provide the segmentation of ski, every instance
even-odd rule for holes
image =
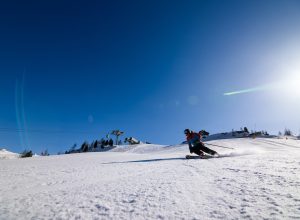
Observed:
[[[200,156],[196,155],[198,156],[192,155],[186,155],[186,159],[205,159],[216,158],[214,156],[208,155],[202,155]]]

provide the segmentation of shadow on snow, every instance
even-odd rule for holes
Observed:
[[[101,163],[104,164],[115,164],[130,163],[139,163],[154,162],[165,161],[180,160],[186,160],[186,158],[182,157],[179,157],[175,158],[165,158],[151,159],[139,160],[125,161],[119,162],[115,162]]]
[[[101,163],[104,164],[114,164],[131,163],[142,163],[153,162],[168,161],[185,160],[203,160],[218,159],[227,157],[242,156],[240,155],[221,155],[218,157],[214,157],[200,158],[186,159],[185,157],[167,158],[159,158],[153,159],[135,160],[129,161],[113,162]]]

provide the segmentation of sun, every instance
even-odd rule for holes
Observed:
[[[281,85],[282,92],[292,98],[300,98],[300,72],[297,74],[293,74],[291,75],[286,79],[282,82],[282,87]]]

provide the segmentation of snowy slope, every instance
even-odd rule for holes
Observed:
[[[19,154],[14,153],[6,150],[7,149],[0,148],[0,159],[14,159],[19,158]]]
[[[140,145],[133,147],[120,146],[110,152],[77,154],[32,158],[16,160],[0,160],[0,219],[265,219],[300,219],[300,140],[292,140],[263,138],[253,139],[245,138],[243,139],[231,139],[210,141],[209,143],[235,148],[235,150],[214,147],[222,156],[216,159],[198,160],[189,160],[183,159],[188,152],[187,145],[170,146],[152,145]]]

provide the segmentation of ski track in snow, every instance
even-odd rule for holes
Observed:
[[[190,160],[183,159],[188,152],[188,147],[184,145],[172,146],[144,145],[114,148],[114,152],[78,154],[22,159],[0,160],[0,219],[121,219],[300,219],[300,141],[296,140],[264,139],[266,138],[246,139],[231,139],[210,141],[209,143],[236,148],[235,150],[225,149],[209,146],[220,153],[221,158]]]

